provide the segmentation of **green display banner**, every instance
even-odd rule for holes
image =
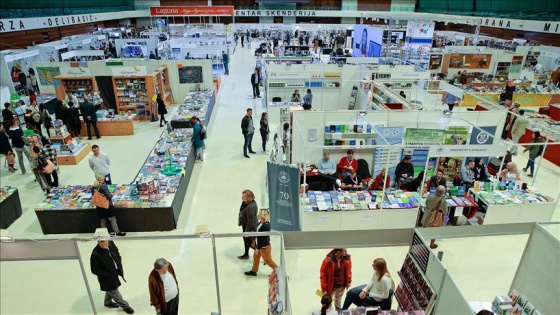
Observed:
[[[106,64],[106,66],[123,66],[123,62],[121,61],[107,61]]]
[[[404,143],[408,145],[427,146],[437,144],[442,144],[444,134],[444,130],[436,129],[419,129],[407,128],[405,132]]]
[[[443,139],[443,144],[448,145],[464,145],[468,143],[469,137],[468,137],[471,127],[463,126],[450,126],[445,129]]]

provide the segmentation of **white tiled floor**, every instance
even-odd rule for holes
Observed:
[[[267,156],[260,152],[260,139],[254,139],[254,149],[260,153],[247,159],[242,156],[242,136],[238,125],[247,107],[256,108],[254,116],[257,120],[263,110],[262,100],[252,100],[249,78],[255,63],[251,50],[241,48],[233,55],[230,65],[231,75],[223,77],[222,86],[209,127],[205,162],[196,164],[176,230],[168,232],[146,233],[129,233],[128,236],[172,235],[193,234],[197,225],[207,225],[212,232],[239,232],[236,222],[242,189],[254,190],[259,205],[265,205],[265,172]],[[117,241],[122,255],[127,282],[121,286],[121,292],[138,314],[153,314],[147,290],[147,278],[154,260],[159,257],[165,257],[173,263],[179,279],[182,314],[209,314],[217,309],[211,245],[207,239],[190,240],[146,241]],[[90,314],[91,310],[77,261],[48,261],[44,262],[4,262],[0,263],[1,289],[0,314]],[[496,294],[506,294],[522,253],[528,235],[486,238],[439,240],[440,250],[445,251],[444,262],[468,300],[491,300]],[[265,275],[270,272],[267,266],[261,266],[260,276],[248,278],[242,273],[250,269],[251,261],[239,261],[236,257],[242,253],[242,241],[235,239],[219,239],[216,243],[219,260],[220,285],[223,314],[266,314],[266,286]],[[110,155],[112,162],[111,171],[114,182],[131,182],[162,130],[155,123],[137,122],[135,126],[136,134],[132,137],[104,137],[98,141],[90,141],[100,145],[102,151]],[[308,314],[320,305],[314,291],[319,288],[319,266],[328,250],[295,250],[286,252],[286,257],[294,314]],[[43,235],[32,208],[44,197],[31,175],[12,174],[1,168],[1,185],[12,185],[19,188],[24,214],[8,229],[13,237],[35,239],[81,237],[92,235]],[[386,258],[391,272],[395,275],[407,251],[406,247],[352,249],[354,286],[366,282],[371,276],[371,261],[378,256]],[[545,162],[536,179],[536,186],[555,197],[560,189],[559,168]],[[61,166],[60,184],[75,184],[93,182],[93,175],[84,159],[78,166]],[[104,308],[96,279],[88,271],[88,277],[99,314],[115,314],[123,312]],[[89,267],[88,257],[95,243],[85,242],[79,245],[87,271]],[[279,261],[278,242],[277,238],[273,242],[273,257]],[[521,165],[527,160],[524,156],[514,158]],[[495,255],[498,250],[507,249],[508,254]],[[554,218],[560,219],[558,210]]]

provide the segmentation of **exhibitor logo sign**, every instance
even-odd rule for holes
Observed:
[[[290,177],[288,173],[283,171],[280,171],[278,174],[278,179],[280,183],[286,185],[290,183]]]
[[[65,76],[84,77],[88,77],[92,76],[91,71],[91,69],[84,67],[60,67],[60,72],[61,76]]]
[[[242,17],[265,17],[284,16],[307,17],[313,17],[317,16],[317,12],[313,10],[235,10],[235,16]]]
[[[113,76],[146,76],[147,74],[147,68],[144,66],[135,66],[131,67],[112,67],[111,69]]]
[[[50,17],[33,18],[11,19],[0,19],[0,33],[6,32],[28,30],[41,28],[62,26],[86,23],[94,22],[98,21],[98,16],[94,14],[85,14],[81,15],[74,15]]]
[[[150,15],[153,16],[216,16],[223,15],[228,16],[232,16],[234,11],[234,6],[161,6],[159,7],[150,7]]]
[[[507,150],[507,146],[502,144],[488,145],[480,145],[473,144],[469,145],[448,145],[431,147],[429,151],[429,156],[432,157],[444,156],[451,157],[468,157],[477,156],[481,157],[500,156],[505,155]]]

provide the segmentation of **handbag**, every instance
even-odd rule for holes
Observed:
[[[101,208],[108,209],[109,207],[109,200],[102,194],[97,190],[99,189],[94,189],[93,194],[93,196],[91,200],[91,203],[96,206]]]
[[[11,153],[6,154],[6,160],[9,165],[11,165],[15,164],[15,155],[12,151]]]
[[[56,170],[56,166],[54,164],[51,160],[47,159],[47,165],[42,168],[44,174],[50,174],[54,171]]]
[[[440,208],[441,203],[443,199],[443,196],[438,202],[436,206],[435,210],[433,210],[430,216],[430,221],[429,219],[430,226],[437,227],[443,226],[444,217],[443,213]]]

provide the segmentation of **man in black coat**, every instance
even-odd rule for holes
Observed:
[[[127,301],[123,299],[121,294],[118,289],[121,284],[119,276],[124,279],[124,274],[120,255],[118,249],[114,243],[107,240],[99,240],[97,245],[93,250],[90,259],[91,272],[97,276],[100,286],[101,291],[105,291],[105,296],[104,305],[109,308],[115,308],[122,307],[127,314],[133,314],[134,310],[129,305]]]
[[[84,102],[80,106],[80,110],[87,128],[88,140],[92,140],[91,131],[91,126],[93,126],[95,134],[97,139],[101,138],[96,124],[97,120],[96,111],[94,105],[89,100],[87,96],[84,96]]]
[[[251,83],[253,91],[253,94],[254,98],[261,98],[259,89],[259,85],[261,82],[261,80],[259,72],[257,68],[255,68],[254,72],[251,76]]]
[[[412,159],[410,155],[405,155],[405,156],[401,162],[397,164],[395,171],[395,177],[397,185],[397,189],[398,188],[400,187],[400,183],[404,182],[407,178],[411,178],[414,177],[414,168],[411,162]]]

